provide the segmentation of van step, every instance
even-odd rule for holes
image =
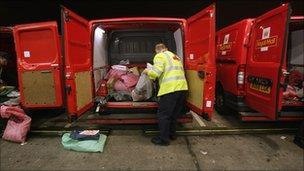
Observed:
[[[194,136],[213,135],[231,135],[250,134],[285,134],[289,133],[294,134],[297,130],[297,128],[250,128],[229,128],[223,127],[225,128],[216,128],[218,129],[212,128],[196,129],[192,129],[186,130],[188,129],[182,130],[177,130],[176,133],[177,135],[186,136]],[[144,134],[149,136],[150,135],[156,135],[160,132],[157,130],[144,130]]]
[[[261,113],[257,112],[240,112],[238,113],[242,116],[265,116]]]
[[[130,113],[132,114],[126,113],[113,113],[105,115],[99,114],[92,114],[87,117],[87,119],[103,119],[120,118],[156,118],[156,114],[154,112],[153,114],[149,113]]]
[[[157,102],[108,102],[106,106],[108,108],[125,108],[129,109],[136,108],[157,108],[158,106]]]
[[[270,119],[265,115],[261,113],[255,112],[239,112],[240,116],[242,121],[275,121],[279,120],[284,121],[295,121],[300,119],[304,119],[304,113],[298,112],[280,112],[280,113],[277,118],[278,119],[272,120]]]
[[[281,112],[280,112],[279,116],[286,117],[284,116],[289,117],[304,117],[304,112],[302,111],[283,111]],[[262,114],[263,113],[255,112],[240,112],[238,113],[242,116],[266,116]]]
[[[282,111],[284,112],[280,112],[280,116],[285,117],[304,117],[304,112],[302,111],[290,111],[286,112],[288,111]]]
[[[106,125],[121,124],[154,124],[158,123],[157,118],[155,114],[112,114],[108,115],[104,115],[92,117],[88,117],[88,119],[87,121],[92,124],[102,124]],[[192,115],[188,114],[186,115],[184,115],[179,118],[178,117],[178,122],[181,123],[188,123],[192,122]]]
[[[126,115],[127,114],[154,114],[154,116],[157,112],[157,108],[153,109],[154,108],[145,108],[147,109],[139,108],[128,109],[124,108],[126,109],[113,108],[109,109],[108,108],[103,111],[99,112],[101,116],[102,115],[117,114],[122,114]]]

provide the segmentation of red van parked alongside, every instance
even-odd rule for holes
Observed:
[[[189,18],[173,18],[145,17],[106,19],[88,21],[75,13],[63,7],[62,12],[62,34],[63,47],[60,43],[57,23],[53,21],[49,22],[18,25],[14,27],[14,34],[18,63],[19,86],[22,106],[26,108],[51,108],[66,107],[70,117],[77,117],[92,108],[98,85],[108,71],[107,68],[111,65],[117,64],[121,59],[130,59],[130,64],[144,65],[148,62],[152,62],[153,54],[153,45],[160,41],[165,43],[183,59],[185,71],[189,86],[189,95],[187,101],[187,107],[208,119],[212,117],[214,101],[215,87],[215,5],[211,5]],[[107,107],[121,109],[126,108],[131,110],[135,108],[150,109],[157,109],[157,102],[130,102],[109,102]]]
[[[246,19],[225,28],[217,32],[217,70],[216,109],[221,113],[225,113],[228,108],[240,112],[241,119],[245,121],[270,120],[298,120],[304,118],[303,83],[303,39],[304,17],[290,17],[291,10],[288,3],[283,5],[260,16],[254,19]]]
[[[216,55],[217,69],[216,107],[216,109],[221,113],[227,112],[226,106],[238,111],[242,111],[247,110],[248,107],[244,104],[245,85],[244,78],[246,62],[250,32],[253,21],[253,19],[246,19],[231,25],[217,32],[217,51]]]

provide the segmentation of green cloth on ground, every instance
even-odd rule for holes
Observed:
[[[65,133],[62,137],[62,143],[65,149],[70,150],[78,151],[83,152],[103,152],[107,136],[102,134],[100,134],[100,136],[99,140],[85,140],[81,141],[75,140],[70,138],[70,133]]]

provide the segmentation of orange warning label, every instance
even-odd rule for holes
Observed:
[[[261,48],[266,47],[270,47],[277,46],[277,40],[278,36],[274,36],[269,38],[263,39],[261,39],[257,40],[256,45],[256,46],[258,49]]]
[[[230,51],[231,49],[232,43],[230,42],[226,44],[220,44],[219,47],[219,51]]]

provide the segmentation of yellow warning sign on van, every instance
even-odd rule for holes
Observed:
[[[265,86],[260,84],[256,84],[250,83],[250,88],[257,91],[262,92],[266,94],[270,94],[271,88],[270,86]]]

